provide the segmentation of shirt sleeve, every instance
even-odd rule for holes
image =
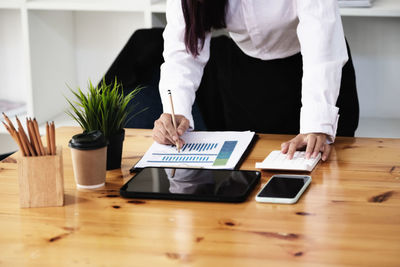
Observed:
[[[195,99],[195,93],[200,84],[203,73],[204,67],[208,61],[210,50],[210,33],[207,33],[203,49],[199,50],[199,55],[195,57],[187,51],[184,41],[185,27],[185,22],[181,4],[181,0],[168,0],[166,10],[167,25],[163,33],[164,43],[164,49],[163,56],[165,61],[161,66],[161,70],[159,87],[164,113],[171,113],[171,107],[169,97],[166,91],[171,90],[174,106],[175,114],[184,115],[190,122],[190,127],[194,129],[194,124],[191,110]]]
[[[301,47],[301,52],[303,60],[302,99],[302,105],[300,117],[300,133],[306,133],[317,132],[329,135],[328,142],[332,143],[335,139],[338,121],[339,117],[336,102],[339,94],[342,72],[342,68],[347,61],[348,57],[342,24],[338,6],[337,0],[297,0],[297,9],[299,20],[297,32]]]

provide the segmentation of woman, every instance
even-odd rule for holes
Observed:
[[[223,97],[233,94],[232,101],[239,101],[228,110],[232,111],[231,125],[240,124],[240,128],[265,132],[274,132],[291,133],[292,130],[284,131],[283,126],[290,125],[289,129],[299,128],[297,136],[281,145],[281,151],[292,158],[295,151],[305,147],[307,158],[314,157],[321,151],[323,161],[328,159],[337,131],[339,117],[338,94],[351,96],[339,116],[348,117],[352,126],[348,135],[353,135],[358,123],[358,103],[352,66],[342,75],[342,68],[348,60],[348,55],[340,16],[336,0],[284,0],[278,1],[264,0],[169,0],[167,3],[167,25],[164,32],[164,63],[161,67],[160,92],[163,104],[164,112],[154,124],[153,135],[154,140],[163,144],[174,144],[178,141],[181,146],[184,141],[179,137],[189,128],[194,126],[191,109],[203,75],[204,68],[210,57],[210,42],[212,29],[226,28],[234,42],[246,56],[251,64],[266,68],[268,73],[261,75],[247,76],[246,83],[264,76],[264,87],[254,88],[249,92],[236,84],[241,84],[240,78],[233,82],[229,93],[223,93]],[[172,92],[177,123],[176,132],[171,120],[170,104],[167,92],[170,88]],[[234,64],[230,68],[246,71],[246,66]],[[270,79],[276,82],[270,84]]]

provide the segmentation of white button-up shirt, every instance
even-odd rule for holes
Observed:
[[[342,69],[348,58],[341,19],[338,7],[337,0],[229,0],[226,15],[227,30],[232,38],[245,54],[259,59],[268,60],[289,57],[301,51],[303,62],[302,97],[302,105],[300,117],[300,133],[318,132],[328,134],[334,140],[336,133],[338,118],[338,109],[336,103],[340,88]],[[171,113],[171,108],[167,92],[168,88],[172,91],[175,113],[183,115],[189,119],[191,127],[194,127],[191,111],[195,98],[195,93],[201,81],[204,67],[209,59],[211,34],[207,33],[204,46],[197,57],[193,57],[186,49],[184,41],[185,25],[181,4],[181,0],[168,0],[166,13],[167,23],[164,33],[164,62],[161,67],[161,76],[159,86],[164,112]],[[268,90],[266,87],[259,90]]]

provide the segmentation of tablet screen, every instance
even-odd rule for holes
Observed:
[[[226,170],[195,169],[149,168],[144,168],[138,173],[121,188],[120,192],[123,197],[148,198],[183,200],[217,201],[228,202],[239,202],[244,201],[260,179],[260,173],[256,171]]]

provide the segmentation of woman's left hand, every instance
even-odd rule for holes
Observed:
[[[325,161],[328,159],[331,150],[331,146],[326,143],[327,135],[322,133],[310,133],[308,134],[299,134],[295,137],[287,142],[281,143],[281,152],[287,155],[289,159],[292,159],[294,154],[296,150],[306,147],[306,158],[315,157],[317,156],[319,152],[322,152],[322,160]]]

